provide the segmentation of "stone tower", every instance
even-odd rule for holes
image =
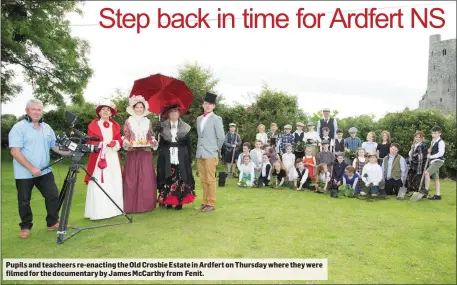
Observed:
[[[450,114],[456,111],[456,39],[441,40],[441,35],[431,35],[429,41],[428,79],[426,92],[419,103],[419,109],[425,109],[436,108],[446,114]]]

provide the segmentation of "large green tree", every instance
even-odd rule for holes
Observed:
[[[89,65],[88,57],[89,51],[89,46],[87,42],[72,36],[70,32],[70,22],[64,17],[71,12],[82,13],[78,6],[81,1],[34,1],[12,0],[2,1],[1,8],[1,102],[5,103],[10,101],[20,92],[25,82],[33,84],[35,96],[45,104],[61,106],[65,105],[64,100],[65,96],[69,96],[74,104],[84,102],[83,92],[93,72]],[[19,71],[23,71],[25,81],[19,82],[17,76]]]

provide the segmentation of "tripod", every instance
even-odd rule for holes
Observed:
[[[61,217],[57,234],[57,243],[61,244],[83,230],[118,225],[123,224],[132,223],[132,217],[129,217],[116,203],[100,185],[95,177],[91,176],[88,172],[80,163],[80,162],[85,153],[79,152],[74,152],[71,157],[72,157],[71,164],[58,198],[58,212],[62,207]],[[74,190],[75,185],[79,169],[82,169],[98,187],[111,201],[129,221],[120,223],[99,225],[90,227],[80,228],[76,228],[76,231],[70,234],[70,236],[66,237],[69,217]],[[66,158],[67,157],[62,157],[53,163],[43,168],[43,170],[53,165]]]

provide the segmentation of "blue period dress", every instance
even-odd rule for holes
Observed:
[[[356,172],[351,179],[350,179],[346,173],[344,174],[343,175],[344,179],[346,180],[346,184],[351,186],[352,188],[353,186],[355,181],[358,181],[359,176]],[[357,184],[354,190],[356,191],[353,193],[357,194],[359,192],[358,188],[359,190],[358,184]]]

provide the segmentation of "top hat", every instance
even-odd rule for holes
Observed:
[[[216,104],[216,101],[217,95],[214,94],[209,92],[206,92],[206,94],[204,98],[203,99],[204,101],[209,103],[212,104]]]
[[[143,96],[139,95],[138,96],[134,96],[130,98],[129,99],[129,105],[126,109],[126,112],[131,115],[133,116],[136,115],[133,108],[138,103],[142,103],[144,107],[144,112],[142,115],[142,116],[146,116],[150,114],[149,107],[149,103],[145,100]]]
[[[110,104],[100,104],[100,105],[96,107],[95,112],[96,112],[96,116],[100,118],[100,111],[103,107],[107,107],[111,110],[112,116],[113,117],[115,116],[117,112],[117,108],[113,105],[113,106],[108,105]]]

